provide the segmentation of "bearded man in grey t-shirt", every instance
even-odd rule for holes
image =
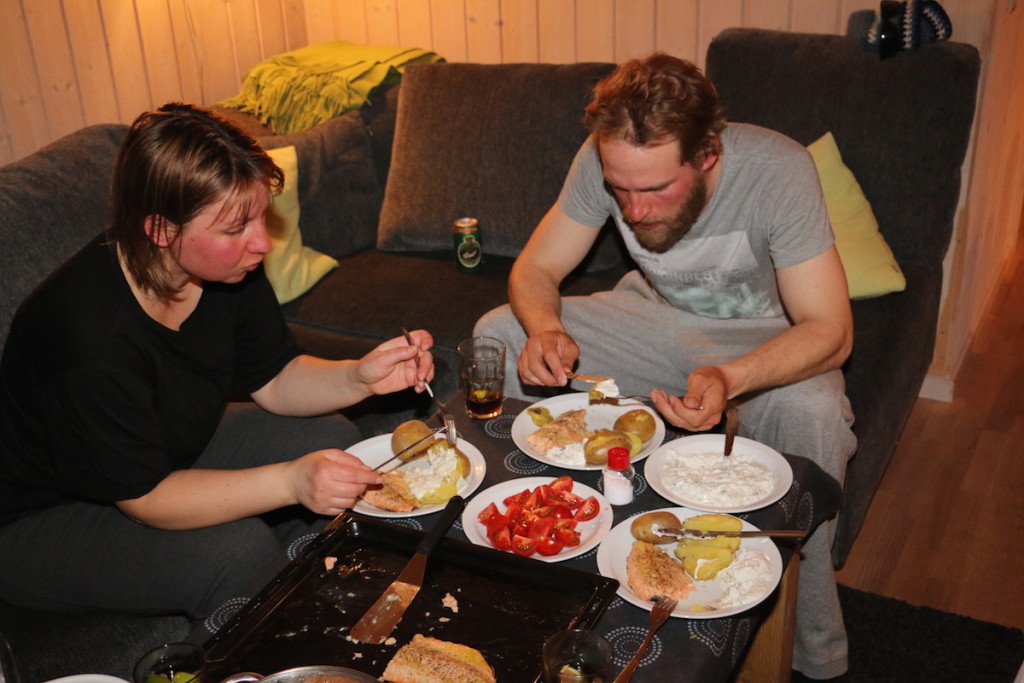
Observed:
[[[686,430],[703,431],[718,425],[728,400],[739,404],[741,434],[784,452],[811,458],[841,483],[857,442],[850,429],[853,420],[840,367],[851,351],[853,331],[847,287],[813,162],[804,148],[783,135],[755,126],[725,123],[714,87],[693,64],[662,54],[625,63],[598,85],[584,115],[591,132],[574,161],[557,202],[540,222],[512,269],[509,282],[510,304],[487,314],[478,322],[475,333],[502,338],[510,345],[508,376],[521,378],[507,387],[507,394],[526,398],[529,386],[564,387],[578,361],[581,371],[614,377],[623,394],[647,394],[667,421]],[[835,523],[826,523],[808,539],[801,568],[794,667],[810,678],[831,678],[847,671],[847,643],[830,559]],[[626,274],[613,290],[586,297],[560,297],[559,284],[584,258],[611,216],[639,270]]]

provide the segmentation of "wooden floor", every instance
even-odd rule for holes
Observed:
[[[977,334],[955,384],[954,400],[951,404],[919,398],[870,509],[867,520],[838,579],[839,584],[1011,627],[1024,628],[1024,265],[1023,243],[982,325]]]

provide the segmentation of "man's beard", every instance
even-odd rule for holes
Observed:
[[[660,254],[665,253],[686,235],[700,216],[707,202],[707,191],[706,182],[703,172],[695,175],[689,192],[678,212],[673,216],[663,221],[660,227],[652,229],[637,227],[645,222],[629,223],[637,240],[643,248],[651,252]]]

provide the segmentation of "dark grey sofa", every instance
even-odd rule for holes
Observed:
[[[303,236],[306,244],[339,258],[341,266],[283,310],[301,343],[311,352],[328,357],[355,357],[405,328],[425,327],[436,335],[437,393],[446,397],[457,388],[453,349],[483,312],[506,300],[505,281],[513,258],[535,224],[557,196],[563,174],[582,139],[581,112],[589,87],[613,65],[441,65],[410,66],[401,85],[376,94],[364,108],[302,133],[275,137],[250,117],[226,112],[269,148],[295,144],[299,154]],[[850,38],[738,29],[723,32],[709,47],[707,69],[720,90],[730,120],[754,122],[785,132],[805,145],[831,129],[846,162],[858,178],[908,279],[906,292],[853,302],[857,339],[846,372],[860,446],[848,474],[834,558],[844,561],[923,381],[934,340],[942,274],[974,108],[980,58],[972,46],[937,43],[883,61]],[[43,277],[103,227],[111,164],[125,126],[93,126],[64,138],[28,158],[0,170],[0,269],[0,342],[16,306]],[[126,676],[129,665],[144,649],[185,631],[181,618],[114,617],[104,614],[53,617],[0,606],[0,629],[11,641],[28,683],[87,669]],[[611,286],[630,264],[610,233],[566,286],[566,293],[587,293]],[[403,418],[430,411],[425,399],[408,392],[349,410],[367,436],[387,431]],[[481,272],[467,275],[454,268],[450,224],[464,214],[481,219],[486,264]],[[97,631],[99,623],[110,635],[92,658],[84,657],[81,635]]]

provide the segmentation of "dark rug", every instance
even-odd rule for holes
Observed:
[[[1012,683],[1024,659],[1024,631],[990,623],[857,590],[840,585],[839,594],[848,631],[850,654],[850,670],[847,675],[833,680],[837,683],[871,683],[891,681],[905,683],[954,681],[959,682]],[[810,680],[795,675],[793,681]]]

